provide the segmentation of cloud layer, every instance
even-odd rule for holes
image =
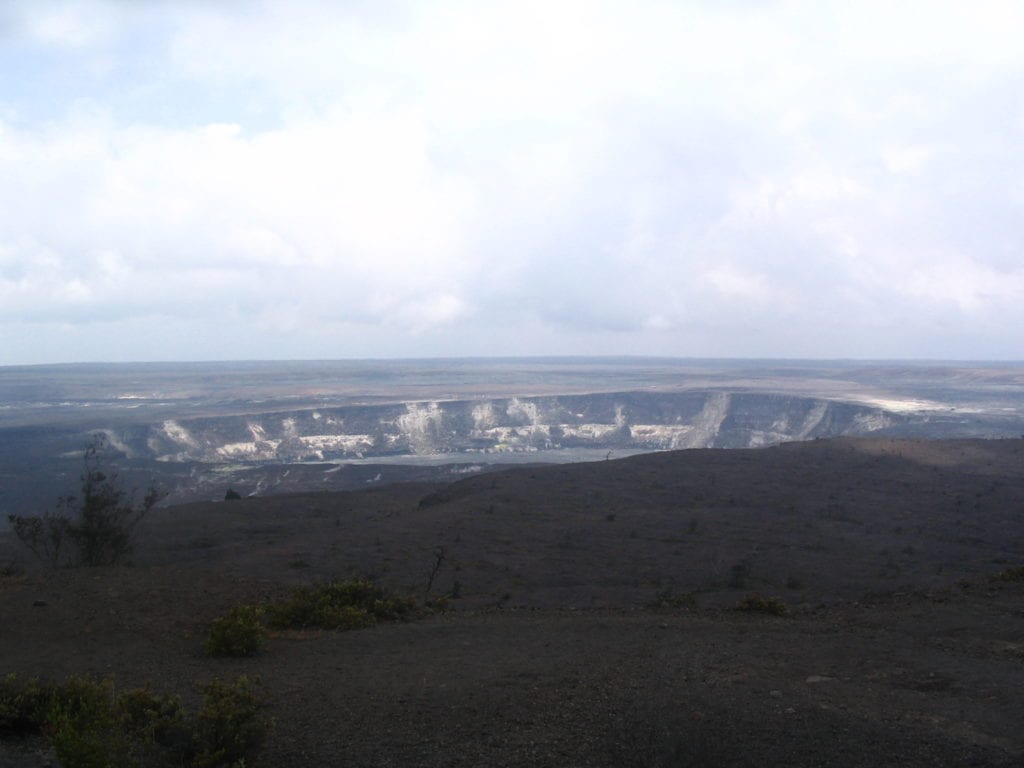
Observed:
[[[1024,54],[1013,34],[1024,22],[1018,3],[767,3],[433,3],[429,4],[24,2],[0,10],[0,116],[0,364],[73,360],[271,358],[509,354],[640,354],[772,357],[1024,358],[1024,102]]]

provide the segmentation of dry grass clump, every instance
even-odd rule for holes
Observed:
[[[778,597],[757,595],[753,594],[742,599],[736,606],[736,610],[749,612],[764,613],[779,616],[784,616],[788,614],[789,610],[788,606],[784,600]]]
[[[990,581],[1015,582],[1024,581],[1024,566],[1016,566],[1005,569],[990,576]]]

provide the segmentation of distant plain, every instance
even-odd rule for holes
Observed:
[[[247,495],[363,487],[366,483],[445,478],[511,464],[589,460],[669,449],[707,447],[756,447],[797,440],[850,435],[897,437],[1010,437],[1024,434],[1024,363],[705,360],[658,358],[537,358],[198,363],[98,364],[0,367],[0,512],[17,513],[36,509],[75,487],[80,452],[97,432],[107,436],[111,449],[108,459],[128,478],[141,483],[152,480],[169,492],[168,503],[220,498],[230,486]]]

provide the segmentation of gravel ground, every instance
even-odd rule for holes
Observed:
[[[267,766],[1020,766],[1024,752],[1024,583],[988,579],[1024,552],[1023,443],[820,442],[771,450],[684,452],[573,467],[523,469],[446,486],[410,485],[350,494],[310,495],[161,509],[144,523],[134,566],[53,571],[31,565],[8,535],[0,544],[0,671],[57,679],[82,672],[111,678],[121,688],[147,684],[198,703],[197,684],[249,674],[276,725],[259,764]],[[352,632],[277,632],[253,659],[212,659],[201,650],[210,622],[233,605],[283,596],[292,585],[366,572],[419,598],[438,554],[442,555],[434,592],[459,590],[451,611]],[[41,743],[0,741],[0,765],[33,768],[53,762]],[[792,609],[785,617],[738,612],[731,607],[751,590],[784,597]],[[693,592],[693,602],[655,609],[651,601]]]

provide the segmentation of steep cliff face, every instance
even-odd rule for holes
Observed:
[[[493,454],[544,451],[572,448],[627,448],[641,450],[711,447],[752,447],[825,436],[866,434],[892,428],[909,418],[879,408],[798,396],[712,391],[676,393],[635,392],[358,406],[245,415],[168,420],[111,434],[112,441],[130,456],[164,461],[245,462],[309,461],[396,455],[427,456],[440,453]]]

